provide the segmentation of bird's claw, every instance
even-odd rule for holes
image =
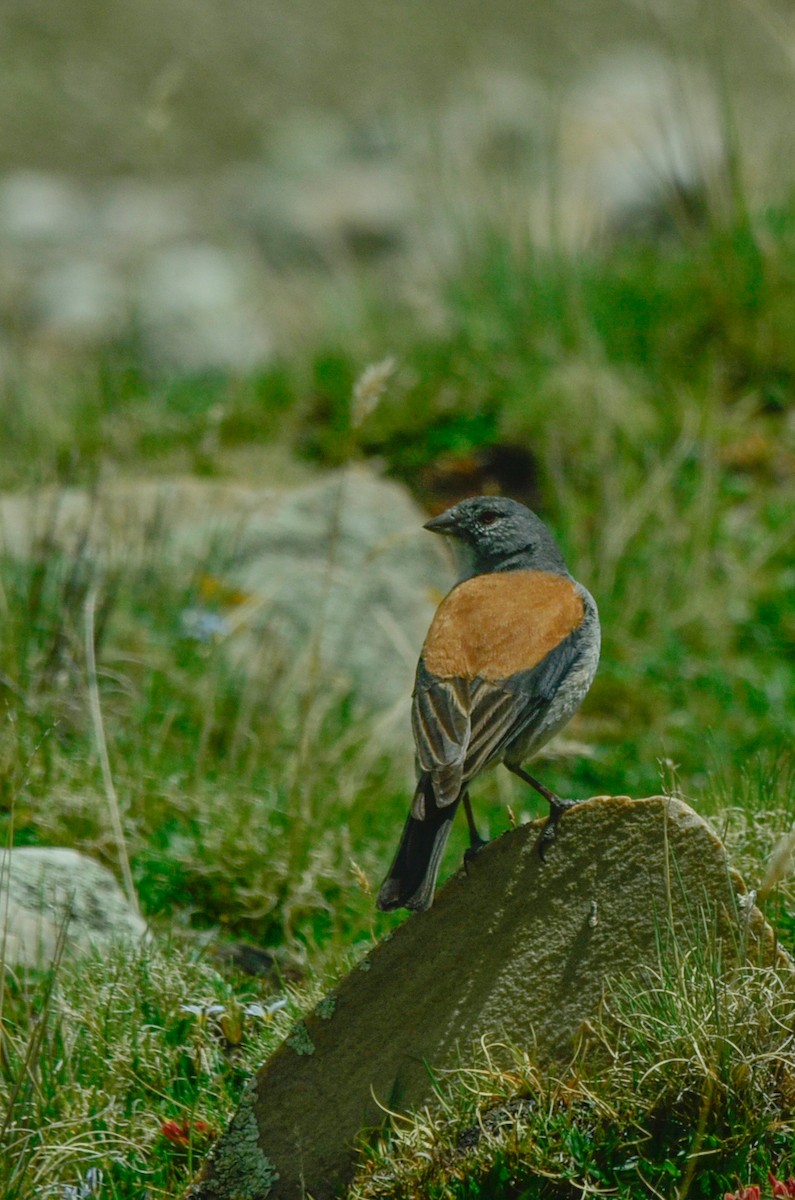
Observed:
[[[550,803],[550,813],[539,838],[537,844],[538,853],[542,862],[546,862],[546,856],[549,848],[556,838],[558,824],[564,812],[568,809],[580,803],[577,799],[564,799],[556,797]]]
[[[482,849],[488,844],[486,840],[479,837],[473,838],[468,848],[464,851],[463,860],[464,870],[468,873],[469,864],[473,861]]]

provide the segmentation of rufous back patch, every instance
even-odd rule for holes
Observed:
[[[542,571],[514,571],[477,576],[457,585],[439,605],[425,641],[422,656],[427,670],[438,677],[480,678],[495,682],[535,666],[583,622],[584,604],[572,581],[562,576]]]

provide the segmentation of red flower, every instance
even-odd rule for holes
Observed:
[[[761,1191],[759,1185],[751,1185],[744,1188],[739,1188],[735,1193],[724,1193],[724,1200],[761,1200]]]
[[[795,1196],[795,1177],[790,1177],[786,1181],[780,1180],[770,1172],[768,1178],[772,1190],[772,1194],[775,1200],[792,1200]]]
[[[183,1146],[188,1146],[193,1138],[213,1140],[218,1136],[217,1131],[201,1120],[192,1122],[184,1121],[169,1120],[161,1123],[161,1134],[176,1145]]]

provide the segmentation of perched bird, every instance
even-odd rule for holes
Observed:
[[[411,715],[419,778],[397,853],[376,900],[379,910],[430,908],[443,851],[459,804],[464,804],[473,852],[484,844],[476,829],[468,795],[469,782],[484,770],[500,762],[539,792],[550,803],[550,816],[539,843],[541,858],[554,836],[560,814],[575,801],[562,800],[523,770],[521,765],[568,722],[586,695],[596,671],[600,647],[600,627],[596,604],[587,590],[572,578],[551,532],[533,512],[514,500],[497,497],[475,497],[463,501],[426,523],[425,528],[453,539],[460,565],[459,580],[437,609],[424,643],[417,668]]]

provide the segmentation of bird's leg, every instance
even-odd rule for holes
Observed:
[[[465,851],[464,858],[464,862],[465,866],[487,843],[480,835],[475,824],[468,792],[469,791],[465,791],[462,798],[468,826],[470,842],[469,848]]]
[[[540,859],[545,862],[547,849],[555,839],[558,824],[564,811],[580,802],[578,800],[562,799],[520,767],[506,764],[508,769],[532,787],[547,800],[550,806],[550,814],[538,842],[538,850]]]

